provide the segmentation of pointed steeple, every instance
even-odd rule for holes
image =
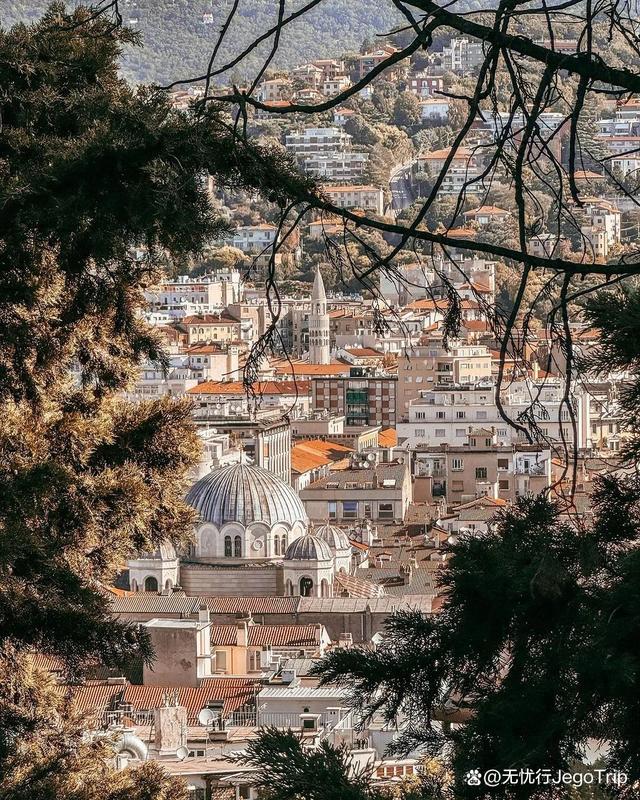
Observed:
[[[315,302],[318,301],[326,302],[326,292],[319,264],[317,264],[316,267],[311,300]]]
[[[325,288],[319,265],[317,265],[314,280],[311,299],[311,311],[309,319],[309,362],[316,364],[330,364],[330,329]]]

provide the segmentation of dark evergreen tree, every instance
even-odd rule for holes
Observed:
[[[71,678],[90,660],[118,668],[135,655],[151,659],[149,644],[136,627],[111,619],[106,589],[128,557],[167,540],[179,545],[189,537],[194,517],[183,499],[188,471],[198,457],[198,440],[186,402],[164,401],[130,404],[119,399],[145,358],[164,363],[159,340],[141,318],[144,288],[200,251],[226,227],[214,214],[204,179],[211,173],[220,184],[267,191],[282,202],[283,190],[273,194],[269,176],[275,169],[293,175],[290,165],[266,150],[242,151],[215,108],[196,115],[173,110],[165,94],[130,87],[117,75],[120,50],[135,37],[83,8],[69,14],[55,4],[39,23],[0,32],[0,399],[3,404],[0,420],[0,799],[180,798],[184,791],[153,765],[136,774],[108,774],[109,745],[84,743],[78,718],[30,663],[29,652],[36,650],[62,658]]]

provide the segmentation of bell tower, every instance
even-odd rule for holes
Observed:
[[[323,278],[317,265],[313,286],[311,301],[311,312],[309,320],[309,363],[316,364],[330,364],[329,318],[327,311],[327,301]]]

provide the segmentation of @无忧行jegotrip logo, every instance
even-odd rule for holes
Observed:
[[[559,770],[522,768],[501,770],[491,769],[484,771],[474,768],[467,771],[464,776],[464,781],[468,786],[477,787],[481,786],[494,787],[505,785],[519,786],[528,785],[561,785],[579,787],[591,785],[605,785],[621,787],[627,783],[628,777],[626,773],[614,770],[596,769],[577,772]]]

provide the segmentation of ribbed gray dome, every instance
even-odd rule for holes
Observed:
[[[347,535],[339,528],[330,524],[328,522],[315,529],[314,534],[325,542],[333,551],[346,550],[350,550],[351,548]]]
[[[195,483],[186,496],[186,500],[198,513],[202,522],[211,522],[219,528],[227,522],[237,522],[246,527],[255,522],[262,522],[270,526],[279,523],[293,524],[300,521],[306,521],[306,515],[303,504],[293,489],[274,474],[262,468],[239,463],[212,471]]]
[[[332,554],[327,543],[317,536],[310,534],[306,534],[292,541],[287,548],[284,557],[285,560],[300,560],[323,561],[328,561],[332,560]]]

